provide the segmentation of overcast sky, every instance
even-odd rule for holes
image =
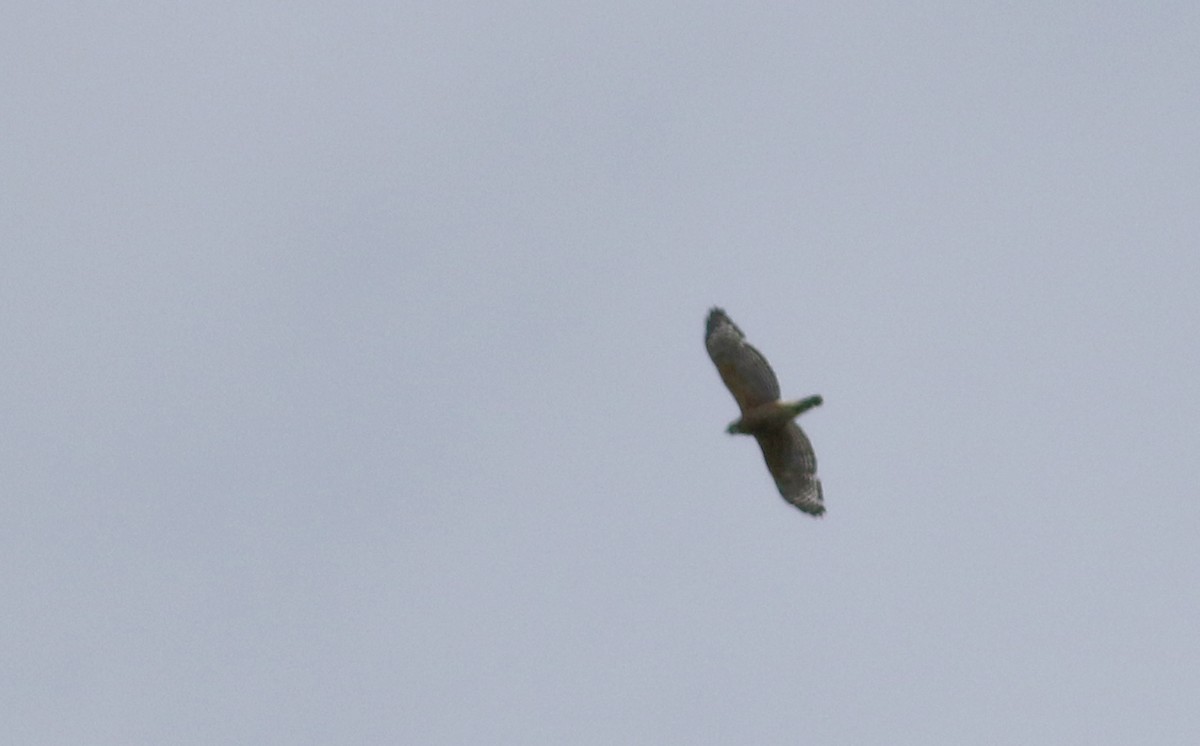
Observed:
[[[869,3],[261,2],[193,4],[16,2],[0,13],[0,413],[0,741],[16,744],[1192,744],[1200,742],[1200,291],[1200,8],[1186,3]],[[817,449],[828,514],[813,520],[780,500],[752,440],[722,432],[737,410],[703,350],[704,314],[722,305],[776,367],[786,397],[825,396],[801,421]]]

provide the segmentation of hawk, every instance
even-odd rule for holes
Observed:
[[[799,509],[814,516],[820,516],[825,512],[821,483],[816,477],[816,457],[809,440],[794,420],[798,415],[823,403],[819,394],[796,401],[781,401],[779,384],[776,375],[762,354],[745,340],[745,336],[721,308],[712,308],[707,318],[705,344],[709,355],[716,366],[722,380],[735,399],[741,411],[741,417],[728,426],[727,433],[754,435],[762,451],[767,467],[784,499]]]

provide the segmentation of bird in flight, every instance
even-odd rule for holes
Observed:
[[[722,380],[735,399],[741,411],[741,417],[728,426],[727,433],[753,435],[761,448],[767,467],[784,499],[799,509],[814,516],[821,516],[825,510],[821,485],[816,476],[816,458],[810,441],[794,420],[798,415],[823,403],[819,394],[795,401],[781,401],[777,377],[763,355],[745,340],[745,336],[721,308],[711,308],[707,319],[705,341],[708,354],[716,366]]]

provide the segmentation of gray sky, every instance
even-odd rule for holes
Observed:
[[[0,13],[0,276],[2,383],[0,742],[27,744],[853,744],[1196,744],[1200,738],[1200,394],[1200,149],[1199,9],[1184,3],[706,3],[269,3],[253,1],[188,7],[137,3],[18,3]],[[704,314],[722,304],[779,371],[785,395],[826,397],[803,421],[819,455],[829,514],[813,521],[779,499],[753,442],[722,433],[737,411],[702,349]]]

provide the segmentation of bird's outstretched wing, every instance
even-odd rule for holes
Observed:
[[[781,428],[774,428],[754,434],[763,453],[766,464],[781,494],[785,500],[806,513],[819,516],[825,512],[821,483],[816,477],[816,457],[810,442],[799,426],[794,421]]]
[[[755,407],[779,400],[780,387],[776,376],[764,356],[746,341],[743,333],[720,308],[712,308],[707,319],[705,341],[708,354],[716,366],[723,382],[732,394],[743,413]]]

